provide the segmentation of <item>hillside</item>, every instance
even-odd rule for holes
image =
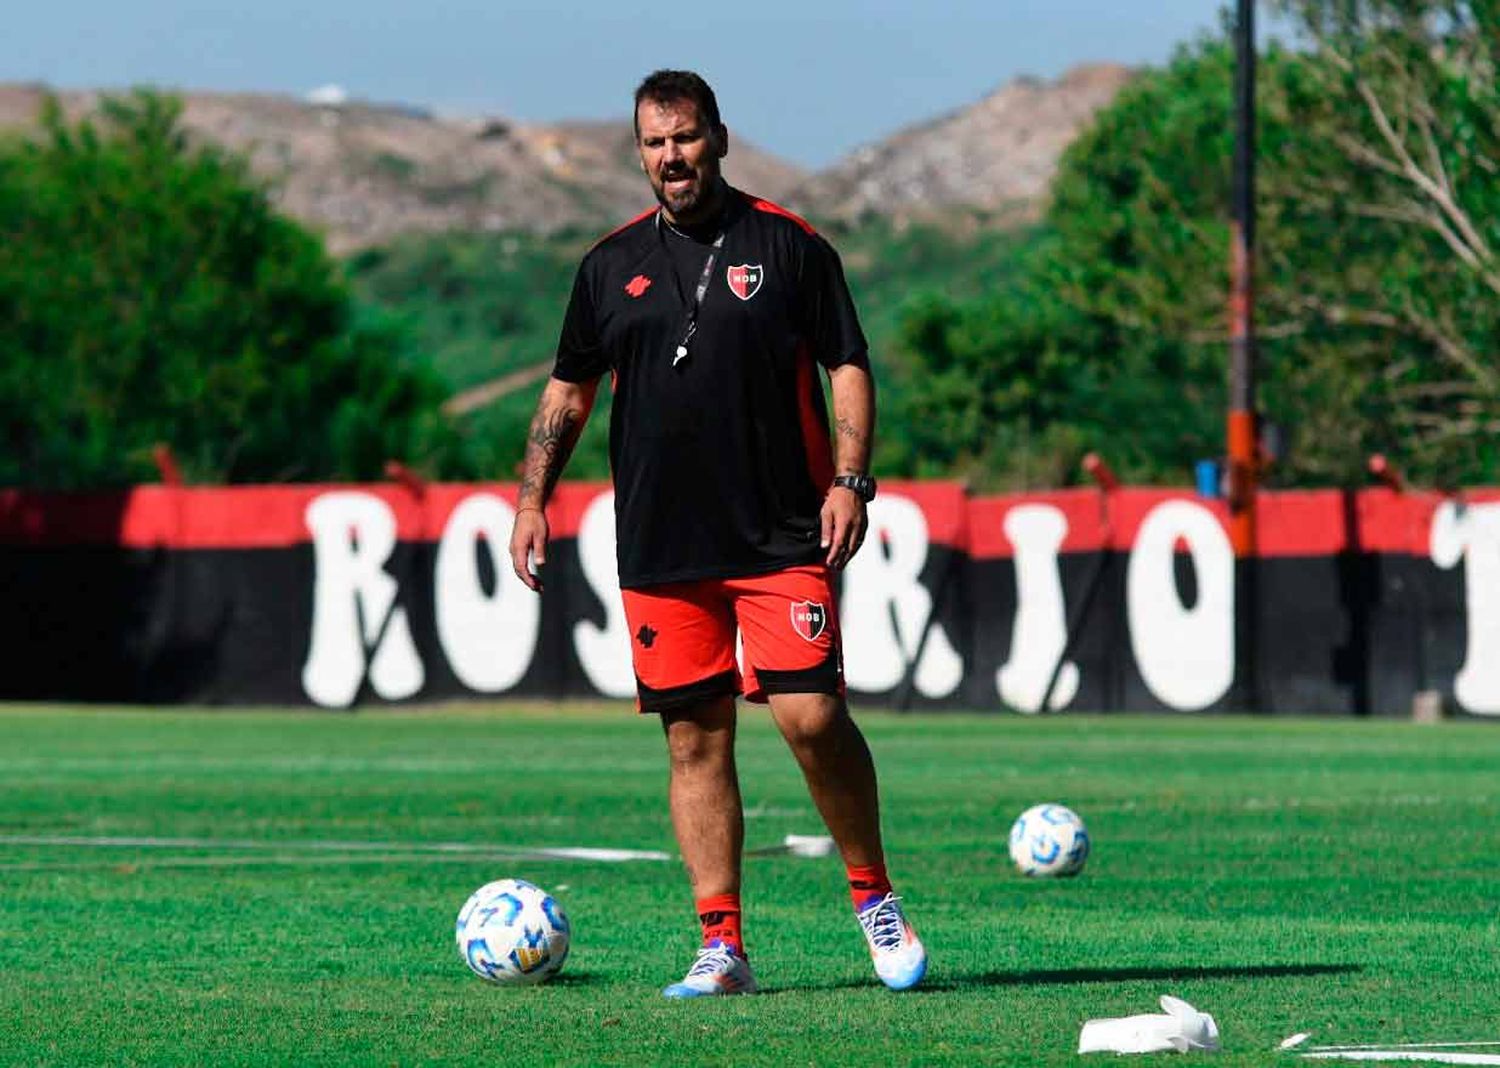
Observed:
[[[323,106],[279,95],[184,93],[184,124],[191,134],[247,156],[255,172],[272,181],[282,209],[325,233],[335,253],[386,243],[401,234],[519,230],[546,233],[572,227],[609,228],[651,203],[632,152],[629,124],[599,123],[522,124],[498,118],[447,118],[404,107],[352,102]],[[738,140],[725,170],[730,178],[784,199],[805,177],[801,170]],[[24,129],[35,122],[45,91],[39,86],[0,86],[0,128]],[[96,108],[99,92],[60,92],[65,113],[76,118]]]
[[[538,233],[609,227],[650,204],[633,149],[628,118],[607,122],[517,123],[501,117],[447,117],[404,106],[340,100],[321,104],[284,96],[186,92],[184,122],[191,134],[248,156],[256,173],[271,181],[284,211],[324,232],[338,253],[384,244],[405,234],[523,230]],[[932,215],[956,206],[1029,211],[1043,196],[1060,154],[1097,108],[1108,102],[1130,74],[1120,66],[1090,66],[1076,69],[1053,83],[1018,78],[972,106],[899,132],[813,174],[735,137],[725,168],[729,180],[816,217]],[[0,85],[0,131],[33,127],[46,89],[37,85]],[[94,90],[59,93],[66,114],[75,118],[96,108],[100,94]]]
[[[815,177],[803,194],[825,214],[841,216],[923,214],[942,207],[960,205],[996,211],[1033,208],[1043,199],[1062,153],[1098,109],[1109,103],[1131,75],[1127,67],[1102,64],[1076,67],[1054,83],[1018,77],[976,103],[951,114],[910,127],[856,151]]]

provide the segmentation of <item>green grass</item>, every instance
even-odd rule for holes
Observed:
[[[8,709],[0,723],[0,1062],[23,1064],[941,1064],[1068,1063],[1086,1017],[1152,1011],[1158,994],[1171,991],[1217,1016],[1231,1065],[1268,1064],[1279,1039],[1303,1029],[1328,1042],[1493,1039],[1500,961],[1495,889],[1500,883],[1500,730],[1480,725],[1202,718],[861,717],[881,768],[892,869],[933,958],[925,988],[898,996],[875,985],[835,861],[763,856],[746,862],[747,939],[766,995],[705,1003],[664,1003],[657,989],[681,974],[696,942],[688,890],[677,863],[519,862],[401,850],[435,842],[671,848],[659,730],[623,708],[522,708],[347,715]],[[557,983],[534,989],[496,989],[469,975],[452,945],[452,916],[473,887],[509,874],[554,888],[574,921],[574,952]],[[820,829],[789,755],[757,709],[745,714],[740,758],[752,848]],[[1011,818],[1030,802],[1065,799],[1088,819],[1096,846],[1086,873],[1072,881],[1028,881],[1010,873],[1003,840]],[[266,848],[96,848],[15,844],[17,835],[243,838]],[[305,848],[309,840],[394,843],[371,853]]]

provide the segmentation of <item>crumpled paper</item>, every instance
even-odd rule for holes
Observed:
[[[835,843],[831,837],[824,835],[810,835],[788,834],[780,844],[745,851],[747,856],[788,856],[808,858],[817,858],[832,855],[835,851]]]
[[[1088,1020],[1084,1025],[1079,1040],[1079,1053],[1112,1052],[1120,1054],[1166,1052],[1217,1052],[1220,1048],[1218,1028],[1212,1016],[1201,1012],[1183,1000],[1169,995],[1160,997],[1163,1014],[1145,1014],[1126,1017]]]
[[[785,836],[783,844],[786,852],[794,856],[814,858],[831,855],[834,851],[835,845],[834,841],[830,836],[789,834]]]

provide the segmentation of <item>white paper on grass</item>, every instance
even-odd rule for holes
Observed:
[[[796,856],[814,858],[832,855],[835,847],[834,841],[830,836],[789,834],[785,836],[783,844],[786,851],[790,854]]]
[[[1120,1018],[1093,1019],[1084,1023],[1079,1042],[1078,1053],[1111,1052],[1124,1054],[1164,1052],[1217,1052],[1220,1048],[1218,1029],[1213,1017],[1198,1010],[1186,1002],[1170,995],[1160,997],[1163,1014],[1145,1014]]]

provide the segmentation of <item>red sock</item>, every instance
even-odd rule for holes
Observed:
[[[703,933],[703,945],[707,946],[715,942],[721,943],[741,957],[745,956],[741,926],[741,910],[740,895],[736,893],[726,893],[699,899],[695,902]]]
[[[887,873],[885,865],[882,863],[874,866],[846,866],[851,896],[855,910],[859,911],[892,892],[892,886]]]

